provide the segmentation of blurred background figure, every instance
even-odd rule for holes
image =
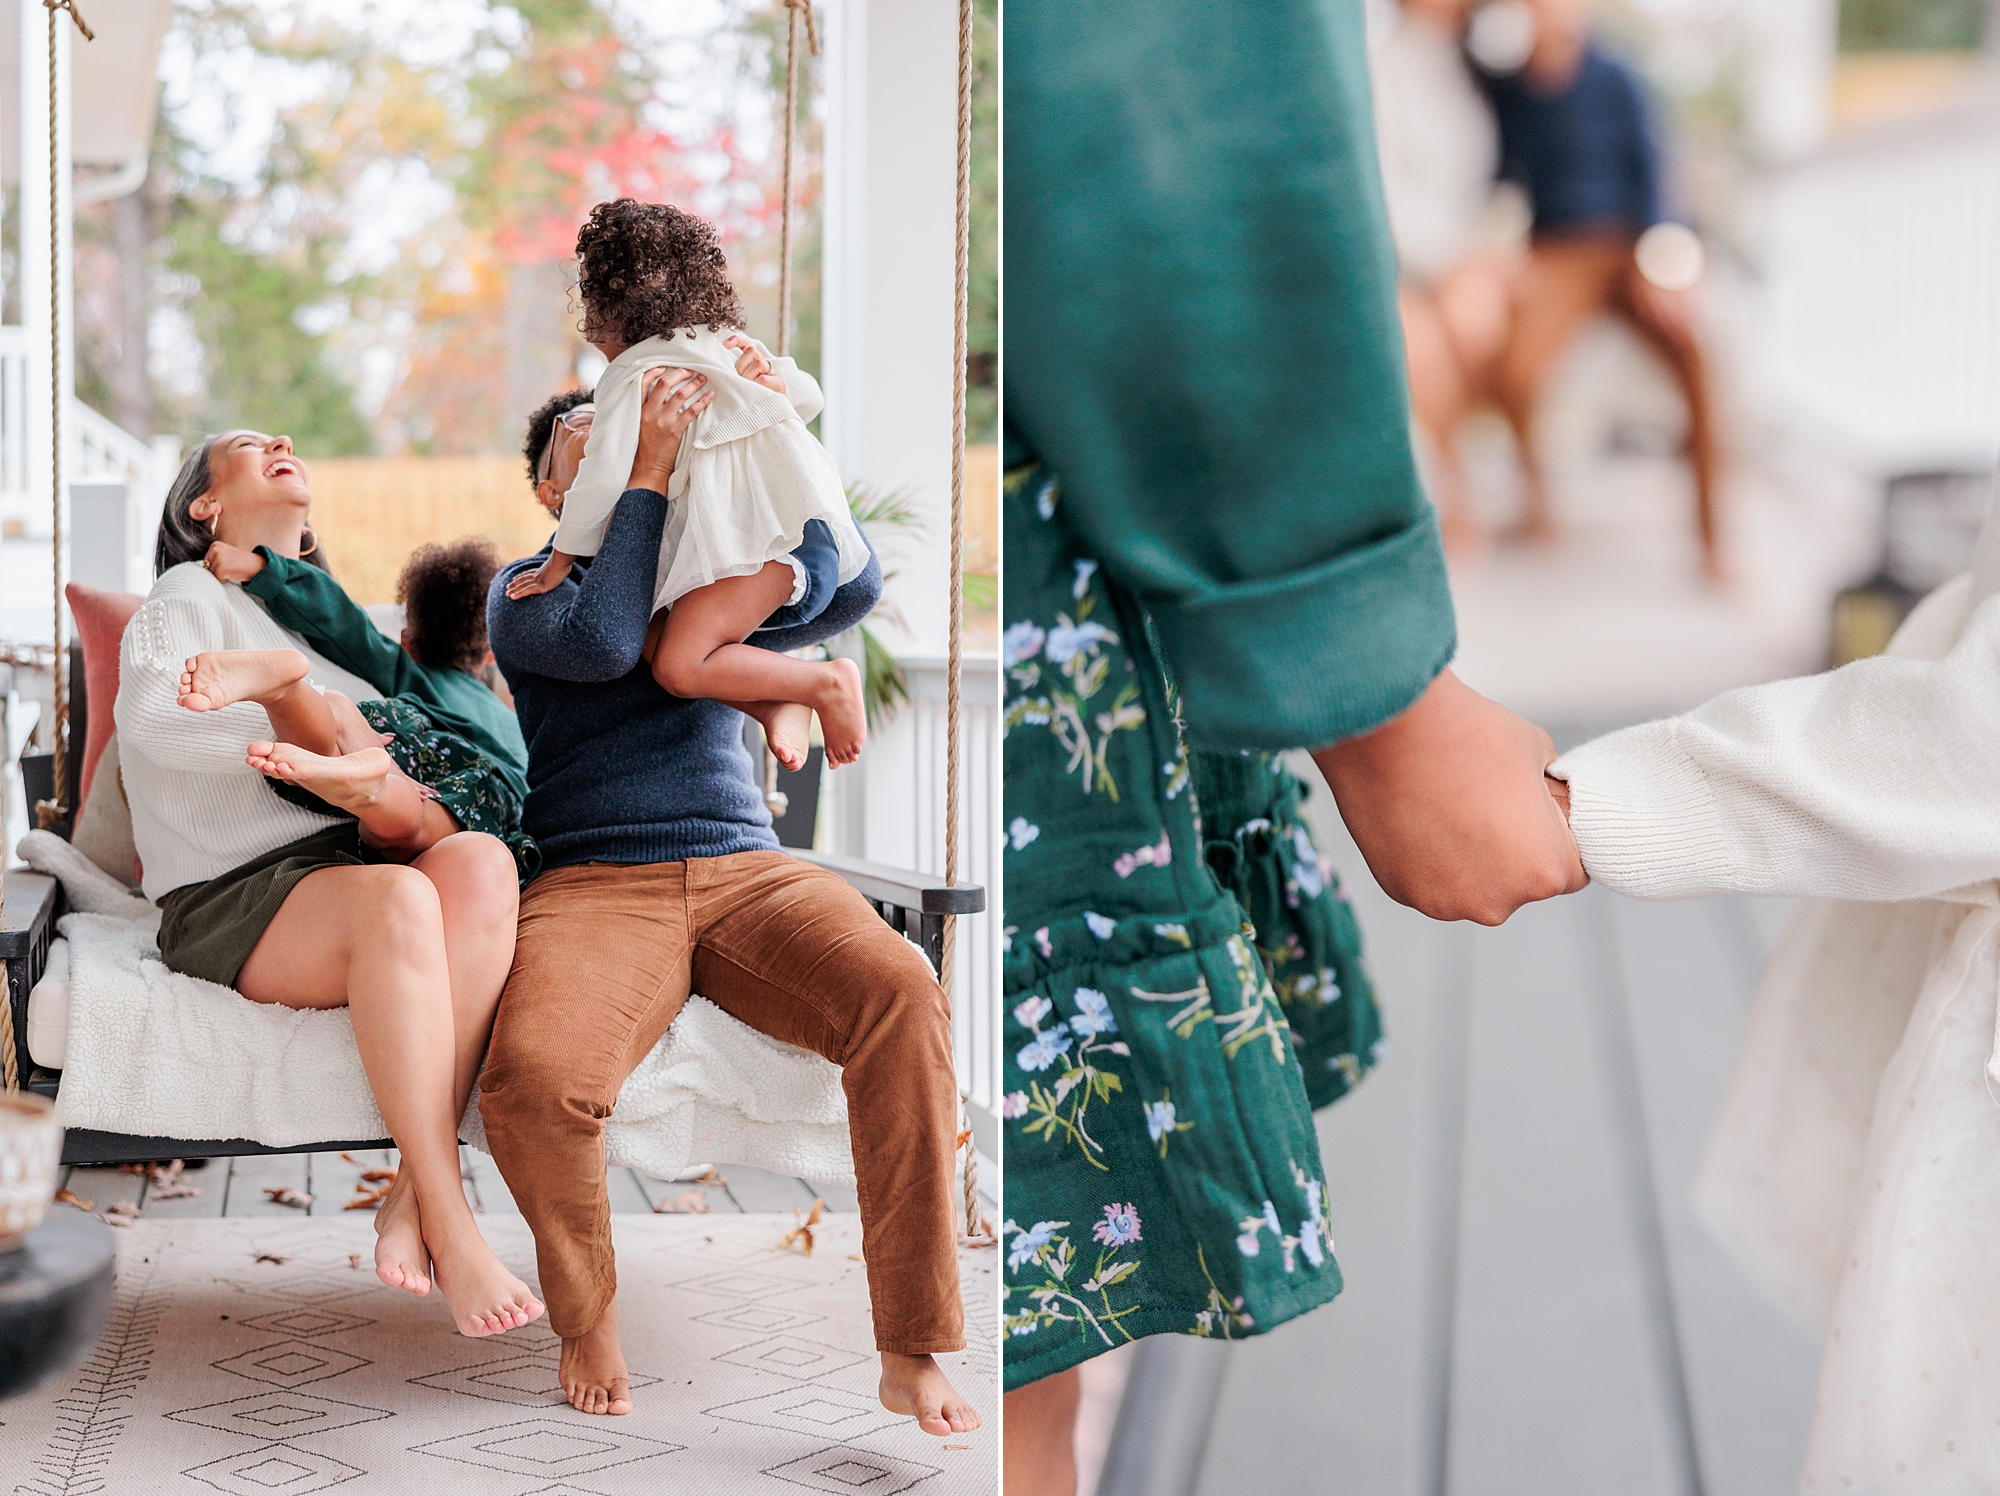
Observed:
[[[1462,556],[1478,551],[1486,533],[1467,492],[1459,435],[1463,420],[1487,386],[1507,332],[1509,281],[1517,257],[1518,213],[1511,197],[1495,191],[1500,142],[1493,115],[1466,63],[1462,47],[1468,0],[1387,0],[1371,17],[1370,64],[1384,193],[1399,266],[1398,306],[1404,330],[1412,409],[1428,457],[1428,477],[1449,553]]]
[[[1525,189],[1533,216],[1528,260],[1515,284],[1512,311],[1494,390],[1515,434],[1524,480],[1521,534],[1530,539],[1552,539],[1555,529],[1538,440],[1537,415],[1554,367],[1590,318],[1608,312],[1617,316],[1665,361],[1687,407],[1686,451],[1693,470],[1697,530],[1704,574],[1714,581],[1722,576],[1715,513],[1718,457],[1703,356],[1692,329],[1686,291],[1701,275],[1701,247],[1688,231],[1664,221],[1661,154],[1638,77],[1588,29],[1590,0],[1504,0],[1482,12],[1470,41],[1499,130],[1502,175]]]

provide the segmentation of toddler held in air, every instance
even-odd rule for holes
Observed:
[[[871,559],[831,459],[804,424],[820,408],[817,387],[790,359],[776,360],[741,332],[746,317],[712,224],[671,206],[622,199],[595,207],[576,241],[585,335],[611,362],[597,384],[594,417],[581,466],[567,494],[550,555],[540,568],[513,578],[506,595],[515,600],[552,590],[567,577],[574,559],[595,556],[633,463],[645,391],[664,369],[685,369],[704,379],[709,400],[682,441],[666,497],[672,502],[662,546],[646,655],[659,686],[677,696],[721,700],[760,721],[775,757],[792,770],[804,765],[812,712],[819,715],[828,765],[851,763],[866,739],[860,672],[851,661],[804,662],[745,643],[773,613],[807,596],[807,576],[791,555],[814,520],[825,524],[838,550],[841,585],[860,575]]]

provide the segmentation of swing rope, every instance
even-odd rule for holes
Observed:
[[[58,12],[66,12],[86,40],[94,40],[94,33],[71,0],[42,0],[47,12],[51,357],[52,603],[52,774],[50,798],[35,805],[38,828],[48,831],[67,818],[65,761],[68,726],[68,707],[63,639],[63,578],[61,282],[59,107]],[[12,1011],[0,1025],[0,1062],[6,1095],[19,1092],[20,1068]]]

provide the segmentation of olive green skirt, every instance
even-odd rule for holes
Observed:
[[[158,900],[162,915],[158,941],[163,961],[173,971],[232,987],[240,971],[290,893],[307,875],[326,867],[370,865],[383,859],[361,841],[358,823],[350,820],[267,852],[211,880],[174,889]]]

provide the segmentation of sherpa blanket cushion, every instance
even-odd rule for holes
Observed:
[[[58,836],[31,831],[17,849],[25,863],[60,880],[73,910],[58,927],[69,948],[69,1022],[58,1108],[65,1126],[137,1135],[199,1140],[243,1138],[275,1147],[382,1137],[386,1131],[361,1064],[347,1010],[298,1010],[250,1002],[231,989],[172,972],[158,959],[158,908],[118,885]],[[626,1081],[605,1131],[610,1162],[668,1178],[695,1162],[731,1162],[831,1182],[853,1181],[846,1106],[838,1068],[816,1055],[759,1034],[705,999],[692,997],[662,1040]],[[460,1127],[463,1140],[486,1151],[476,1089]]]

